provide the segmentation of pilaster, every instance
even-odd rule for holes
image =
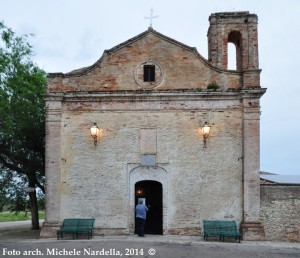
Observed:
[[[46,217],[41,232],[41,237],[50,237],[54,235],[55,229],[59,226],[60,218],[60,187],[61,165],[61,124],[62,102],[62,96],[58,95],[54,97],[46,97],[46,142],[45,153],[47,158],[46,160],[45,169],[46,185],[45,183],[46,198],[45,211]]]
[[[243,175],[244,197],[244,210],[243,221],[241,225],[241,229],[243,233],[243,240],[264,240],[265,236],[263,226],[260,221],[260,177],[259,173],[260,169],[260,114],[259,99],[256,98],[247,94],[243,100],[244,109],[243,126],[243,135],[244,133],[243,142]]]

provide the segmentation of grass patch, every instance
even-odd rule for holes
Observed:
[[[30,220],[31,218],[31,214],[29,211],[27,214],[24,212],[15,213],[13,212],[1,212],[0,215],[0,222],[4,222],[19,221]],[[45,218],[45,214],[44,211],[39,211],[39,219],[43,219]]]
[[[27,215],[23,212],[17,213],[7,212],[4,212],[0,213],[0,222],[5,222],[16,221],[29,220],[30,218],[28,213]]]

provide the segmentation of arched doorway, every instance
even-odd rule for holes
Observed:
[[[156,181],[148,180],[144,181],[140,181],[135,184],[135,205],[137,205],[139,198],[144,198],[145,203],[149,209],[147,214],[147,218],[145,228],[145,234],[163,234],[163,203],[162,199],[163,193],[162,184]]]

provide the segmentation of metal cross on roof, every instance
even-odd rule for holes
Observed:
[[[153,16],[153,9],[151,9],[151,13],[150,17],[143,17],[146,19],[150,19],[150,26],[152,29],[152,19],[160,17],[157,15]]]

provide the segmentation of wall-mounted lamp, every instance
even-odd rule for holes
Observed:
[[[136,192],[137,197],[138,196],[142,196],[143,194],[143,189],[137,189]]]
[[[95,147],[97,144],[97,139],[100,134],[100,130],[95,122],[92,127],[91,125],[90,131],[91,133],[92,138],[93,136],[94,142]]]
[[[206,140],[210,133],[211,126],[209,125],[208,124],[206,121],[201,129],[201,132],[203,136],[203,143],[204,143],[203,147],[206,148]]]

